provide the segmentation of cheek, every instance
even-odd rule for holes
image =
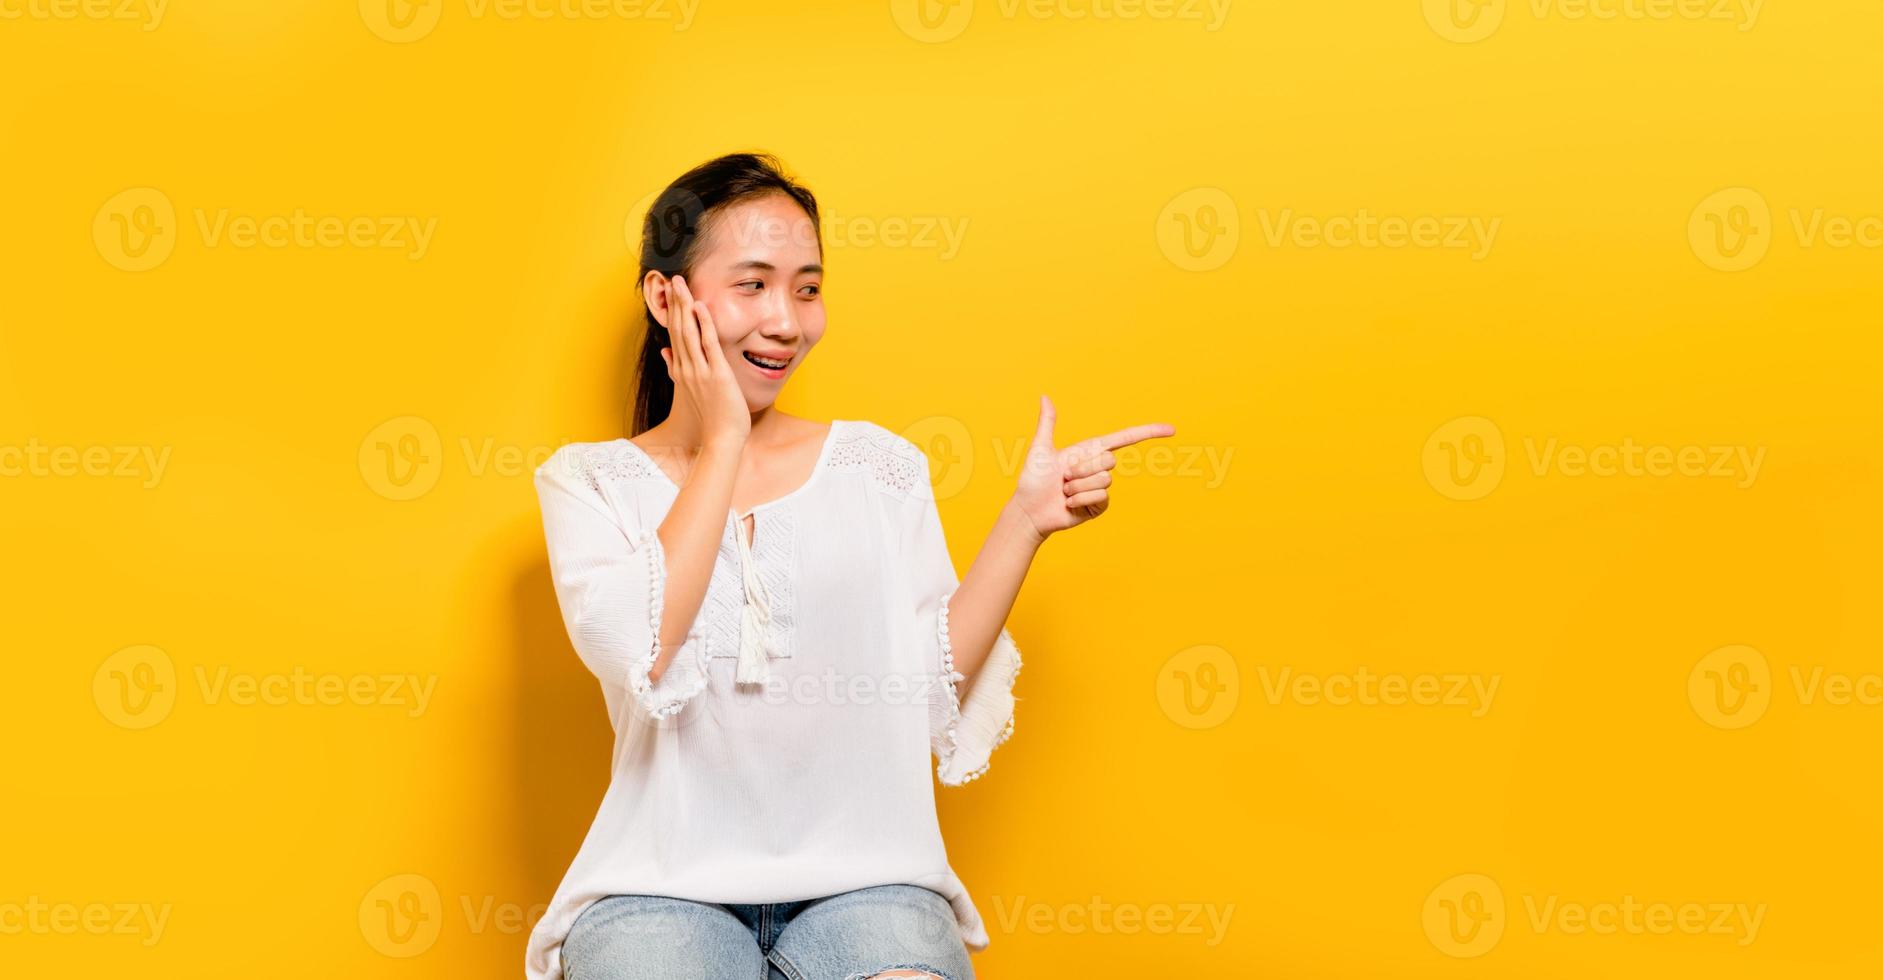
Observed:
[[[819,342],[826,332],[826,319],[824,310],[820,304],[814,311],[800,319],[800,328],[807,346],[812,346]]]
[[[714,306],[712,312],[721,346],[733,346],[751,332],[751,328],[737,312],[722,306]]]

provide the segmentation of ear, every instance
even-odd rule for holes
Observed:
[[[642,281],[643,297],[647,308],[661,326],[671,329],[669,322],[670,299],[673,295],[671,281],[667,276],[657,270],[649,270]]]

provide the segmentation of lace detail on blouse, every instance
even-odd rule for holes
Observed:
[[[637,446],[624,439],[585,446],[573,461],[580,477],[590,487],[600,494],[603,482],[654,479],[671,482],[664,472]]]
[[[938,612],[938,636],[942,662],[941,678],[947,699],[944,706],[946,716],[945,747],[938,760],[936,772],[945,784],[962,785],[983,776],[991,767],[991,759],[984,760],[981,765],[952,779],[948,771],[960,746],[960,726],[964,717],[959,685],[968,678],[956,669],[949,629],[949,604],[955,594],[952,589],[941,601]],[[997,638],[995,650],[990,653],[990,658],[999,655],[1001,643],[1012,649],[1013,669],[1006,682],[1008,693],[1012,691],[1024,664],[1011,636],[1003,626]],[[1017,712],[1010,712],[1003,726],[988,748],[989,755],[1010,739],[1014,731]]]
[[[775,646],[775,659],[790,659],[795,650],[797,539],[796,508],[789,502],[781,506],[761,508],[756,514],[752,555],[760,578],[772,598],[770,632]],[[707,640],[707,656],[715,658],[738,658],[743,624],[742,612],[746,599],[737,542],[731,535],[744,530],[729,518],[728,531],[722,535],[719,553],[710,578],[706,603],[712,612]]]
[[[873,486],[900,499],[906,499],[914,492],[918,481],[922,479],[926,460],[924,454],[908,440],[877,424],[848,425],[837,436],[829,462],[831,469],[837,471],[862,471],[868,476]]]
[[[630,652],[628,679],[631,690],[656,720],[676,714],[691,700],[705,689],[708,680],[703,661],[695,663],[695,681],[677,691],[660,694],[650,676],[653,665],[661,652],[661,626],[664,604],[664,587],[667,576],[663,546],[656,530],[648,528],[640,537],[638,547],[648,555],[649,610],[649,630],[651,646],[643,657]],[[668,666],[664,679],[679,665],[679,657],[685,653],[684,643],[682,650]]]

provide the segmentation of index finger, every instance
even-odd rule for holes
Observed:
[[[1175,432],[1174,426],[1167,423],[1148,423],[1129,427],[1096,438],[1097,445],[1102,449],[1111,450],[1152,438],[1173,436]]]
[[[683,276],[676,274],[671,281],[674,295],[678,297],[678,305],[671,307],[674,322],[669,328],[674,337],[674,347],[677,353],[684,350],[684,363],[703,362],[705,357],[699,346],[694,308],[695,302]]]

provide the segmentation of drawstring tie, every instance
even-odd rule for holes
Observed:
[[[769,681],[769,659],[776,655],[776,646],[769,627],[772,619],[771,597],[759,575],[753,556],[752,546],[745,534],[743,518],[736,517],[733,529],[739,545],[744,595],[740,644],[735,679],[738,684],[763,684]],[[756,519],[754,515],[754,532],[756,532]]]

